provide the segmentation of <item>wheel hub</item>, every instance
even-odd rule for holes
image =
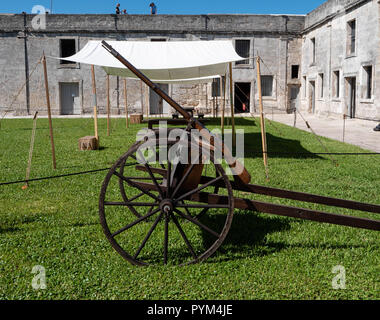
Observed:
[[[163,213],[168,214],[172,213],[174,208],[173,202],[169,199],[164,199],[160,204],[160,208]]]

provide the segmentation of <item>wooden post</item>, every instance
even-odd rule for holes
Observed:
[[[230,99],[231,113],[232,131],[233,136],[232,138],[232,142],[234,148],[236,145],[236,135],[235,126],[234,111],[233,86],[232,66],[232,63],[229,63],[230,84]]]
[[[261,80],[260,63],[260,57],[256,57],[257,73],[257,83],[259,99],[260,117],[261,128],[262,142],[263,158],[266,174],[267,179],[269,179],[268,170],[268,164],[267,143],[266,136],[265,121],[263,109],[262,96]]]
[[[107,136],[110,136],[110,78],[108,74],[107,75],[107,80],[106,78],[107,86]]]
[[[221,123],[222,135],[224,135],[224,125],[225,119],[224,121],[225,114],[226,98],[226,74],[223,79],[223,103],[222,112]]]
[[[51,117],[51,113],[50,98],[49,93],[48,78],[47,71],[46,58],[44,54],[43,53],[43,58],[42,58],[44,74],[45,88],[47,107],[49,124],[50,136],[51,145],[52,153],[53,168],[56,169],[56,162],[55,149],[53,133],[52,121]]]
[[[346,116],[347,115],[343,114],[343,142],[345,142],[345,134],[346,120]]]
[[[146,110],[147,120],[149,120],[149,92],[150,88],[146,85],[143,87],[145,87],[144,94],[145,102]]]
[[[140,88],[141,104],[141,113],[143,116],[144,112],[144,103],[143,88],[143,83],[141,79],[140,81]]]
[[[213,113],[212,111],[213,115],[213,118],[217,117],[215,115],[216,107],[215,98],[213,95],[212,100],[213,98],[212,103]]]
[[[129,126],[128,115],[127,93],[127,80],[125,77],[124,82],[124,94],[125,106],[126,122],[126,128],[130,127]]]
[[[98,124],[97,119],[97,98],[96,85],[96,81],[95,74],[94,65],[91,66],[92,79],[92,83],[93,99],[93,104],[94,122],[94,127],[95,135],[97,142],[98,147],[99,145]]]
[[[205,100],[206,104],[206,113],[208,113],[208,83],[205,84],[205,88],[206,90],[205,89],[206,93],[205,91],[206,102]]]
[[[26,179],[25,177],[26,184],[21,188],[24,190],[28,188],[28,183],[30,175],[30,171],[31,169],[33,152],[34,148],[35,134],[36,130],[37,118],[38,111],[36,111],[34,116],[33,119],[33,126],[30,144],[29,154],[28,163],[26,171]]]

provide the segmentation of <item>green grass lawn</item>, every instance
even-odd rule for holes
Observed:
[[[277,216],[235,210],[234,220],[229,235],[220,249],[204,263],[185,267],[159,265],[141,268],[132,266],[120,257],[106,239],[99,223],[98,202],[101,185],[107,171],[97,173],[30,183],[28,190],[21,190],[22,184],[0,186],[0,299],[380,299],[380,245],[378,232],[299,220]],[[372,203],[380,204],[380,156],[333,156],[340,165],[336,167],[328,156],[316,156],[311,153],[326,152],[313,135],[278,123],[267,124],[269,151],[287,153],[269,156],[270,181],[266,180],[261,155],[260,127],[254,121],[238,119],[238,127],[245,130],[246,167],[252,176],[252,183]],[[136,125],[127,130],[124,119],[112,119],[112,136],[106,137],[105,119],[99,119],[101,151],[78,152],[78,138],[93,134],[92,119],[53,119],[58,170],[52,170],[47,119],[38,119],[31,178],[41,177],[109,167],[134,143],[136,133],[144,125]],[[32,120],[2,120],[0,132],[0,182],[24,179],[28,157]],[[45,267],[47,289],[34,291],[31,284],[34,275],[31,270],[36,264]],[[344,266],[346,273],[346,290],[332,289],[333,266]],[[331,152],[366,152],[359,148],[321,137]],[[310,204],[302,204],[308,208],[368,217],[368,214]],[[235,194],[252,199],[260,199],[277,203],[300,205],[298,202],[248,194]],[[150,246],[162,247],[161,240],[153,238]],[[210,129],[219,123],[215,121],[207,125]]]

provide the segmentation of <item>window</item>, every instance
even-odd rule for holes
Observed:
[[[315,64],[316,60],[316,42],[315,38],[312,38],[311,41],[311,48],[312,52],[311,50],[312,58],[312,64]]]
[[[364,79],[363,83],[364,87],[364,98],[367,99],[371,99],[372,97],[372,91],[373,73],[373,67],[371,66],[365,66],[363,67],[364,71]]]
[[[262,94],[263,98],[264,96],[271,97],[273,94],[273,76],[261,76],[261,80]]]
[[[165,38],[151,38],[150,41],[153,42],[165,42],[168,40]]]
[[[334,71],[333,74],[333,97],[335,98],[339,98],[340,96],[340,72],[338,71]]]
[[[319,94],[320,98],[323,98],[324,96],[324,75],[325,74],[321,73],[319,75],[319,84],[320,88],[319,86],[320,89]]]
[[[348,22],[347,29],[347,55],[354,55],[356,51],[356,20],[351,20],[353,21]]]
[[[291,78],[294,79],[298,79],[299,75],[299,65],[292,65],[291,70]]]
[[[249,58],[250,56],[250,40],[236,40],[235,43],[235,49],[238,55],[239,55],[244,58]],[[238,61],[237,60],[236,65],[249,65],[251,60],[247,59],[246,60]]]
[[[74,39],[60,39],[60,57],[65,58],[65,57],[69,57],[75,54],[76,52],[76,40]],[[64,64],[62,65],[69,64],[75,64],[75,62],[63,60],[60,60],[60,64]]]

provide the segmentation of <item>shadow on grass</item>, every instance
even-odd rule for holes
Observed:
[[[266,243],[267,248],[271,248],[276,251],[299,248],[304,249],[320,249],[324,250],[333,249],[356,249],[365,248],[366,246],[367,245],[362,245],[342,244],[338,244],[316,243],[301,243],[289,244],[281,242],[270,242]]]
[[[6,228],[0,227],[0,234],[15,233],[21,231],[21,229],[17,227],[12,227]]]
[[[285,230],[289,230],[290,226],[289,222],[279,217],[262,217],[250,212],[240,212],[234,214],[232,225],[225,240],[220,248],[214,255],[218,261],[225,260],[236,259],[236,255],[247,256],[252,255],[261,256],[281,250],[281,248],[272,247],[268,250],[262,246],[263,242],[268,234]],[[206,216],[202,218],[202,222],[214,230],[221,230],[225,222],[226,215],[219,214],[219,215]],[[203,232],[202,236],[203,236],[204,247],[209,247],[215,240],[215,238],[207,232]],[[211,264],[214,260],[210,260]]]
[[[275,136],[267,132],[267,138],[268,154],[269,158],[293,158],[304,159],[308,158],[323,159],[323,158],[315,154],[304,148],[301,144],[299,140],[286,139],[286,138]],[[261,133],[245,133],[244,137],[245,145],[245,158],[253,158],[262,157],[262,140]]]
[[[253,118],[235,118],[235,125],[238,126],[250,126],[252,127],[257,126],[255,119],[255,118],[251,117]],[[220,127],[221,125],[221,118],[206,118],[206,120],[204,124],[206,127],[209,126],[216,126]],[[225,126],[231,126],[231,118],[226,117],[225,120]],[[198,120],[202,123],[202,119]]]

